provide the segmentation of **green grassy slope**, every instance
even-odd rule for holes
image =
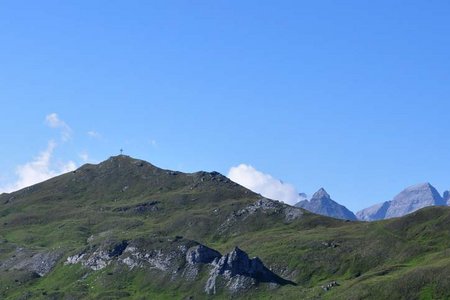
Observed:
[[[201,172],[189,174],[160,169],[145,162],[125,156],[116,156],[98,165],[85,165],[78,170],[11,194],[0,195],[0,298],[65,299],[117,299],[121,298],[140,299],[182,299],[188,297],[207,299],[200,281],[173,280],[161,273],[135,269],[131,271],[121,265],[111,265],[99,271],[93,271],[77,265],[63,265],[64,260],[91,244],[99,244],[107,240],[129,240],[143,237],[168,238],[180,236],[197,241],[224,253],[238,246],[252,256],[259,256],[266,265],[283,277],[296,282],[296,286],[290,285],[274,288],[266,284],[239,295],[241,298],[284,299],[450,299],[450,207],[430,207],[401,218],[371,223],[349,222],[325,217],[306,212],[295,221],[287,222],[281,214],[260,212],[232,223],[224,230],[219,229],[233,214],[258,200],[259,196],[232,182],[220,174]],[[51,251],[59,254],[59,261],[51,272],[42,277],[25,271],[3,268],[8,260],[17,255],[20,247],[32,253]],[[321,286],[336,281],[340,284],[325,292]],[[222,293],[215,298],[229,298],[230,294]],[[208,269],[200,273],[200,278],[206,278]]]

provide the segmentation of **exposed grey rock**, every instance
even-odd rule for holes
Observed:
[[[403,216],[428,206],[443,205],[447,205],[446,201],[441,196],[435,188],[429,183],[423,183],[408,187],[398,194],[393,200],[372,206],[357,213],[359,219],[369,221],[399,217]]]
[[[108,266],[112,258],[108,254],[108,252],[100,250],[96,251],[85,260],[82,261],[82,264],[87,267],[91,268],[93,270],[100,270]]]
[[[337,242],[332,241],[330,242],[322,242],[321,244],[326,247],[329,248],[336,248],[340,246],[341,245]]]
[[[201,265],[209,264],[216,259],[222,257],[219,252],[193,241],[184,239],[181,236],[174,239],[147,239],[149,240],[140,239],[115,243],[105,242],[99,246],[84,250],[67,258],[65,264],[74,264],[81,263],[82,265],[95,271],[100,270],[112,264],[125,264],[129,269],[140,268],[145,268],[149,270],[157,270],[162,272],[167,275],[171,275],[172,277],[181,276],[191,280],[195,279],[200,270]]]
[[[450,190],[449,192],[448,190],[444,192],[443,195],[443,199],[445,203],[449,206],[450,206]]]
[[[0,270],[14,269],[19,270],[23,270],[35,273],[40,277],[44,276],[51,271],[61,257],[61,253],[56,251],[38,252],[23,248],[17,248],[13,255],[4,261],[0,263]]]
[[[244,221],[248,218],[253,216],[258,213],[270,215],[278,215],[283,218],[284,221],[289,223],[299,218],[303,215],[303,211],[299,208],[288,205],[278,201],[272,200],[266,198],[262,198],[244,208],[234,212],[228,217],[224,223],[219,226],[218,231],[219,234],[222,234],[228,231],[236,224]]]
[[[243,209],[238,211],[236,215],[241,217],[244,219],[254,214],[259,211],[266,213],[279,213],[283,215],[286,221],[292,221],[301,216],[303,213],[300,209],[287,205],[281,202],[272,200],[265,198],[261,198],[254,203]]]
[[[446,205],[441,196],[437,191],[432,185],[427,183],[411,186],[404,190],[393,199],[388,208],[386,214],[386,218],[399,217],[410,213],[427,206],[442,205]]]
[[[189,248],[186,254],[186,261],[190,264],[196,264],[200,263],[207,264],[213,262],[215,258],[220,258],[221,256],[220,252],[217,251],[207,247],[203,245],[199,245]]]
[[[321,286],[324,291],[328,291],[334,287],[339,286],[339,283],[336,281],[331,281],[331,282],[325,285],[323,285]]]
[[[195,280],[203,268],[210,266],[210,275],[205,285],[205,291],[210,294],[214,294],[219,289],[223,288],[232,293],[247,289],[261,282],[271,283],[276,285],[293,284],[292,282],[283,279],[265,267],[259,258],[250,259],[246,253],[238,248],[223,256],[217,251],[196,242],[178,237],[174,239],[159,239],[124,241],[118,243],[106,242],[99,246],[84,250],[67,258],[65,264],[80,264],[95,271],[100,270],[112,264],[125,264],[129,269],[140,268],[157,271],[163,276],[168,276],[173,280],[178,277],[191,281]]]
[[[234,250],[218,259],[215,259],[212,264],[210,275],[205,286],[205,292],[209,294],[215,294],[221,285],[226,288],[233,294],[250,288],[260,282],[272,283],[281,285],[294,283],[283,279],[265,267],[261,260],[257,258],[250,259],[246,253],[237,247]]]
[[[359,220],[366,221],[370,221],[381,220],[385,218],[387,209],[388,209],[391,201],[387,201],[382,203],[376,204],[370,207],[357,212],[356,215]]]
[[[303,215],[303,211],[297,208],[298,207],[286,206],[284,209],[285,221],[287,222],[291,222],[299,218]]]
[[[351,220],[357,220],[356,216],[349,210],[345,207],[332,200],[329,194],[324,190],[326,189],[321,188],[315,193],[309,201],[305,200],[299,202],[294,206],[303,208],[314,213],[340,219]]]
[[[67,265],[80,263],[83,258],[85,255],[85,253],[81,253],[74,255],[67,258],[65,263],[63,264]]]

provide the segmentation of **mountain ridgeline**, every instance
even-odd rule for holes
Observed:
[[[76,170],[13,193],[0,195],[0,299],[300,299],[444,299],[449,296],[450,278],[449,239],[450,235],[450,207],[427,207],[400,218],[375,222],[352,222],[323,216],[265,198],[248,190],[216,172],[185,173],[161,169],[143,161],[120,154],[96,165],[88,164]],[[310,201],[334,205],[328,194],[321,189]]]
[[[345,207],[332,200],[329,194],[324,190],[326,189],[321,188],[315,193],[310,200],[304,200],[299,202],[294,206],[303,208],[307,210],[321,215],[328,216],[335,218],[347,220],[357,220],[356,216],[349,210]]]
[[[442,196],[439,193],[430,183],[424,183],[411,186],[401,192],[391,200],[374,205],[357,212],[356,215],[344,206],[332,200],[328,193],[322,188],[312,196],[310,200],[305,199],[294,205],[300,207],[317,214],[345,220],[352,220],[371,221],[387,219],[404,216],[425,207],[432,206],[450,206],[450,191],[445,191]],[[305,194],[301,194],[299,197],[306,198]]]
[[[446,206],[447,204],[448,192],[444,192],[443,198],[439,193],[430,183],[424,183],[411,186],[401,192],[391,200],[370,207],[357,212],[357,216],[359,220],[370,221],[400,217],[418,210],[419,209],[430,206]]]

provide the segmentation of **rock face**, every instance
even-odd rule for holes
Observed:
[[[385,218],[388,207],[389,209],[390,201],[387,201],[382,203],[376,204],[372,206],[357,212],[356,215],[359,220],[366,221],[370,221],[381,220]]]
[[[221,257],[221,253],[217,251],[200,244],[189,249],[188,250],[186,254],[186,259],[188,263],[192,265],[195,264],[200,264],[198,263],[207,264],[212,263],[215,259]]]
[[[447,190],[447,192],[446,190],[443,194],[443,198],[444,202],[446,202],[447,205],[450,206],[450,191]]]
[[[198,278],[198,274],[203,270],[209,270],[209,276],[205,285],[205,293],[214,294],[218,291],[224,289],[231,293],[235,293],[252,287],[263,282],[278,285],[295,284],[280,277],[265,267],[262,261],[258,258],[250,259],[246,253],[237,247],[231,252],[223,256],[217,251],[194,241],[178,237],[174,239],[139,240],[116,242],[107,242],[96,248],[88,249],[67,258],[65,264],[76,264],[80,263],[85,267],[97,271],[114,264],[122,264],[127,266],[130,270],[136,268],[144,268],[150,271],[155,270],[162,276],[170,276],[170,280],[177,278],[184,278],[184,280],[192,281]]]
[[[350,220],[357,220],[356,216],[349,210],[345,207],[332,200],[329,194],[322,188],[315,193],[309,201],[305,200],[301,201],[294,206],[300,207],[317,214],[333,217],[334,218]]]
[[[294,283],[283,279],[265,267],[261,260],[257,258],[250,259],[246,253],[237,247],[233,251],[223,256],[219,259],[215,259],[212,264],[213,267],[210,272],[210,276],[207,281],[205,288],[205,292],[209,294],[215,294],[219,285],[224,285],[233,294],[243,290],[245,290],[261,282],[273,283],[282,285]],[[218,278],[220,278],[221,283],[220,284]]]
[[[51,271],[58,261],[62,254],[58,252],[36,252],[28,249],[22,248],[17,248],[13,255],[8,259],[4,261],[0,261],[0,271],[5,271],[9,269],[22,270],[36,274],[36,276],[40,277],[44,276]]]
[[[411,186],[401,192],[390,201],[370,207],[358,212],[357,215],[360,220],[369,221],[392,218],[396,217],[400,217],[413,212],[419,209],[429,206],[435,206],[446,205],[446,201],[441,196],[435,188],[429,183],[424,183]]]
[[[394,198],[390,204],[388,209],[386,212],[386,218],[399,217],[415,211],[419,209],[427,206],[440,205],[445,205],[444,201],[436,189],[428,183],[411,186],[404,190]]]
[[[300,208],[291,206],[278,201],[276,201],[264,198],[262,198],[242,209],[233,212],[217,230],[218,234],[224,234],[231,231],[237,234],[235,225],[240,224],[245,224],[245,222],[253,218],[258,218],[259,215],[266,215],[279,216],[284,222],[289,223],[295,221],[303,216],[303,212]]]

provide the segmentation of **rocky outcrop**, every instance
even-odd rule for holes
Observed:
[[[327,284],[321,286],[321,287],[324,291],[328,291],[334,287],[336,287],[340,285],[337,281],[332,281]]]
[[[127,266],[130,270],[136,268],[144,268],[150,271],[157,270],[161,276],[170,276],[171,281],[180,277],[191,282],[198,278],[198,274],[203,270],[210,273],[205,286],[205,293],[214,294],[220,289],[224,289],[232,293],[248,289],[262,282],[271,283],[276,285],[293,284],[292,282],[283,279],[265,267],[259,258],[250,259],[246,253],[238,248],[223,256],[218,251],[196,242],[178,237],[174,239],[139,240],[116,242],[107,242],[96,248],[88,249],[67,258],[65,264],[80,264],[95,271],[100,270],[112,264],[122,264]]]
[[[285,221],[289,222],[294,220],[298,218],[302,215],[302,211],[296,208],[277,201],[272,200],[264,198],[259,199],[259,200],[245,208],[238,211],[236,214],[238,217],[242,217],[244,219],[258,212],[267,213],[279,213],[283,216]]]
[[[186,261],[190,264],[192,265],[201,263],[204,264],[208,264],[213,262],[213,261],[221,256],[220,252],[200,244],[199,245],[189,248],[186,254]]]
[[[119,263],[127,265],[130,269],[137,268],[145,268],[154,269],[167,272],[171,272],[181,268],[185,261],[200,260],[207,260],[204,256],[210,255],[208,251],[200,246],[206,247],[193,241],[187,240],[179,238],[173,239],[139,239],[131,241],[111,242],[105,242],[96,248],[88,249],[67,258],[66,264],[73,264],[80,263],[84,266],[94,270],[99,270],[104,268],[113,263]],[[215,255],[220,257],[220,252]],[[188,254],[189,258],[185,258]]]
[[[255,202],[239,210],[235,211],[221,224],[217,230],[219,234],[224,234],[228,232],[233,231],[233,233],[237,233],[235,228],[238,224],[242,225],[249,219],[257,217],[259,213],[260,214],[267,215],[271,215],[276,217],[287,223],[291,222],[302,217],[303,211],[299,208],[288,205],[278,201],[272,200],[265,198],[261,198]]]
[[[294,284],[294,283],[283,279],[265,267],[261,260],[257,258],[250,259],[246,253],[237,247],[233,251],[223,256],[219,259],[215,259],[212,264],[212,268],[205,287],[205,292],[209,294],[215,294],[217,290],[220,286],[224,286],[232,293],[236,293],[240,291],[248,289],[261,282],[273,283],[281,285],[290,284]]]
[[[441,196],[437,190],[429,183],[424,183],[411,186],[405,189],[396,196],[391,201],[387,201],[381,204],[376,205],[363,210],[357,213],[359,219],[367,221],[386,219],[403,216],[428,206],[434,206],[447,205],[446,201]]]
[[[12,256],[5,260],[0,262],[0,271],[6,271],[10,269],[17,270],[21,270],[33,273],[40,277],[44,276],[51,271],[61,257],[61,253],[55,251],[37,252],[29,249],[21,248],[17,248]]]
[[[349,210],[345,207],[332,200],[329,194],[324,190],[326,189],[321,188],[314,194],[310,200],[304,200],[299,202],[294,206],[303,208],[314,213],[331,217],[340,219],[349,220],[357,220],[356,216]]]

